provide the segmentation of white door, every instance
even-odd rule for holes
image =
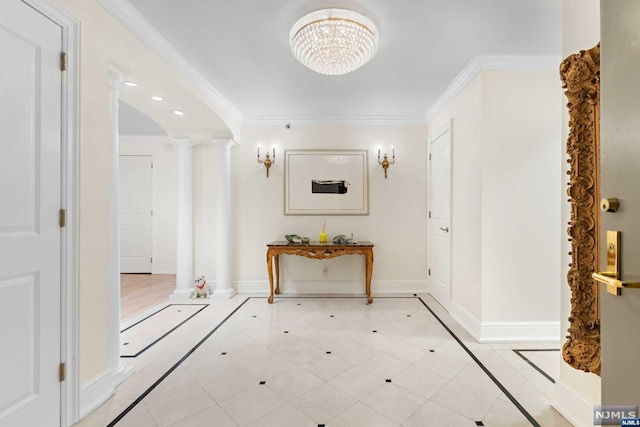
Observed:
[[[119,160],[120,174],[120,264],[122,273],[152,273],[152,156],[128,156],[122,155]]]
[[[639,140],[640,130],[640,61],[640,3],[636,0],[602,1],[601,89],[601,197],[620,199],[620,209],[616,212],[603,212],[601,216],[602,244],[601,251],[603,264],[606,260],[606,230],[621,231],[621,277],[623,281],[640,282],[640,144]],[[640,405],[640,368],[639,364],[640,346],[640,289],[623,289],[620,296],[614,296],[602,290],[600,294],[602,362],[602,405]]]
[[[451,131],[449,127],[443,132],[439,133],[429,144],[429,213],[429,232],[428,291],[447,311],[450,306],[450,272],[451,268],[450,249],[451,224],[450,220],[451,190]]]
[[[61,80],[60,58],[62,31],[59,26],[19,0],[0,0],[0,55],[3,59],[0,69],[0,426],[58,426],[60,422],[60,384],[58,375],[61,349],[61,230],[59,226],[59,213],[61,202]]]

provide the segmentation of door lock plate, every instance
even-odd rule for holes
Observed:
[[[621,280],[620,245],[621,233],[618,231],[607,231],[606,264],[606,271],[593,273],[591,277],[598,282],[607,286],[607,292],[613,295],[620,296],[622,288],[640,288],[640,282],[627,282]]]

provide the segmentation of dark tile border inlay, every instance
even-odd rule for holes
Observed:
[[[421,297],[417,297],[421,302],[431,313],[436,319],[454,339],[487,375],[506,396],[527,419],[534,427],[542,427],[515,398],[498,380],[484,365],[474,354],[457,336],[444,322],[427,304]]]
[[[145,347],[134,355],[120,355],[120,358],[135,358],[143,353],[173,332],[185,323],[201,312],[203,310],[209,306],[209,304],[170,304],[165,307],[159,310],[139,321],[120,331],[120,334],[136,326],[162,311],[172,306],[183,306],[187,305],[192,306],[202,306],[199,310],[194,313],[174,327],[152,342]]]
[[[247,298],[213,329],[166,372],[144,392],[132,403],[112,421],[105,427],[113,427],[133,409],[163,381],[188,358],[193,353],[214,333],[229,319],[251,298]]]
[[[529,359],[520,352],[530,352],[553,351],[560,351],[560,349],[513,349],[513,351],[532,367],[536,370],[551,382],[555,384],[555,380],[542,369]]]

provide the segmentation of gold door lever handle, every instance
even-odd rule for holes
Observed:
[[[595,272],[592,274],[592,278],[599,282],[607,285],[608,286],[612,286],[616,288],[640,288],[640,282],[625,282],[617,279],[617,273],[613,272]]]

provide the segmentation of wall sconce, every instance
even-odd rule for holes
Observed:
[[[387,179],[387,171],[388,167],[395,164],[395,154],[394,147],[393,145],[391,146],[392,150],[392,159],[390,162],[386,153],[384,155],[383,160],[381,160],[380,155],[380,147],[378,150],[378,164],[382,166],[384,173],[385,179]]]
[[[272,158],[269,153],[268,150],[263,161],[260,157],[260,145],[258,145],[257,158],[258,163],[260,164],[264,164],[264,165],[266,169],[266,175],[267,179],[269,176],[269,168],[274,164],[276,160],[275,155],[275,145],[272,149]]]

